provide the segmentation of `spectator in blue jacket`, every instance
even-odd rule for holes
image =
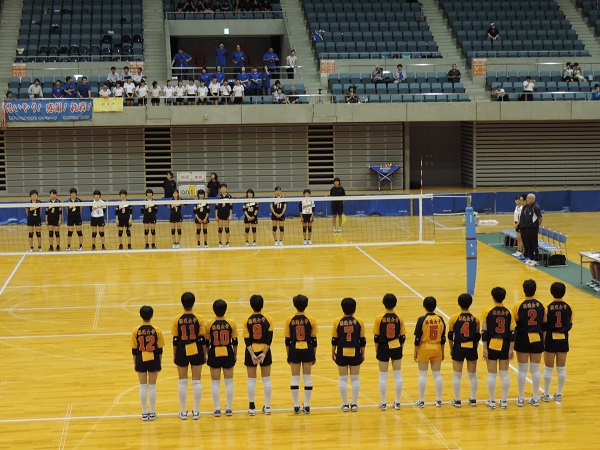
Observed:
[[[87,77],[83,77],[81,82],[77,87],[77,94],[78,98],[92,98],[92,94],[91,87],[88,83],[88,81]]]
[[[180,48],[177,54],[175,54],[172,60],[171,66],[178,69],[173,73],[180,79],[187,74],[187,70],[185,70],[189,67],[189,63],[192,59],[190,55],[186,53]]]
[[[76,84],[72,82],[72,78],[71,76],[67,76],[65,80],[65,82],[62,87],[63,88],[63,92],[64,98],[75,98],[76,96]]]
[[[264,64],[269,67],[270,71],[276,76],[278,63],[279,63],[279,59],[278,55],[274,52],[274,48],[270,47],[267,53],[264,54],[263,59]]]
[[[256,96],[261,94],[262,82],[262,75],[258,71],[256,67],[254,67],[249,75],[250,89],[250,96]]]
[[[246,71],[245,67],[242,67],[240,72],[237,77],[238,80],[240,80],[241,84],[244,88],[245,92],[249,92],[250,87],[249,84],[249,75]]]
[[[233,53],[232,57],[236,73],[240,73],[242,68],[245,66],[246,59],[246,55],[245,54],[241,49],[240,45],[236,45],[236,51],[234,52]]]
[[[221,66],[217,66],[216,69],[215,74],[214,72],[213,77],[217,79],[218,84],[222,85],[225,82],[226,78]]]
[[[271,71],[267,65],[265,65],[261,74],[262,84],[261,89],[262,87],[262,94],[263,96],[270,95],[271,81],[271,77],[272,75]]]
[[[594,87],[594,90],[592,91],[591,100],[600,100],[600,84],[596,84]]]
[[[227,49],[224,48],[224,44],[220,43],[218,48],[215,50],[216,62],[216,66],[218,66],[225,67],[227,63],[226,61],[228,53]]]
[[[199,76],[199,81],[204,81],[206,87],[207,86],[211,83],[212,78],[211,74],[207,73],[207,71],[206,67],[202,67],[201,72],[201,73]]]
[[[63,98],[64,96],[64,91],[62,87],[62,84],[60,80],[56,80],[55,85],[52,89],[52,97],[55,98]],[[8,99],[8,94],[7,97]]]

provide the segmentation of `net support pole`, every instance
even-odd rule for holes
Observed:
[[[466,260],[467,282],[467,293],[473,296],[476,282],[477,266],[477,246],[475,220],[473,208],[469,206],[465,210],[466,224]],[[468,199],[468,203],[470,206],[470,199]]]
[[[417,242],[422,243],[423,241],[423,197],[419,195],[419,241]]]

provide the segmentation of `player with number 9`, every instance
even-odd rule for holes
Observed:
[[[186,404],[188,377],[188,366],[191,366],[194,406],[192,412],[192,418],[197,421],[200,417],[199,410],[202,392],[201,377],[202,366],[206,360],[205,333],[206,333],[204,321],[192,311],[196,299],[192,292],[185,292],[181,297],[181,303],[185,311],[174,319],[172,327],[174,363],[177,367],[178,375],[178,394],[180,405],[179,419],[187,420],[188,415]]]
[[[271,347],[274,327],[272,318],[262,313],[264,302],[262,295],[252,295],[250,299],[250,305],[254,311],[247,319],[243,331],[243,335],[246,347],[245,352],[245,364],[248,376],[247,386],[249,405],[248,412],[250,416],[254,416],[256,411],[255,402],[255,396],[257,372],[257,366],[260,365],[264,392],[265,402],[264,406],[262,410],[264,414],[271,415],[271,403],[272,387],[270,375],[272,362]]]
[[[374,336],[376,355],[379,365],[379,382],[380,400],[379,409],[383,411],[387,409],[386,397],[387,391],[387,383],[389,363],[391,359],[395,387],[395,399],[393,405],[395,410],[400,410],[400,400],[403,382],[401,368],[401,362],[403,354],[403,348],[406,336],[406,331],[403,319],[398,316],[394,311],[397,304],[397,297],[393,294],[389,293],[384,295],[382,302],[385,308],[385,312],[376,318],[374,324]]]
[[[318,331],[317,324],[314,318],[305,314],[305,310],[308,305],[308,299],[305,295],[299,294],[293,298],[293,304],[297,311],[295,314],[287,319],[284,328],[284,333],[287,356],[287,360],[291,367],[291,389],[294,406],[294,413],[298,415],[301,411],[306,414],[310,414],[310,401],[312,394],[313,387],[312,378],[312,367],[316,362],[317,333]],[[304,405],[301,409],[299,401],[299,383],[301,370],[303,374],[304,388]]]
[[[206,332],[205,336],[208,347],[208,365],[210,369],[212,382],[211,386],[211,390],[214,406],[213,416],[220,417],[221,413],[220,404],[220,385],[221,371],[223,372],[226,394],[226,406],[225,413],[227,417],[233,415],[232,404],[234,392],[233,379],[233,372],[237,357],[238,333],[236,324],[233,320],[225,318],[225,314],[227,310],[227,304],[224,300],[218,299],[213,304],[213,310],[216,317],[206,324]]]
[[[423,306],[426,310],[426,314],[418,319],[415,329],[415,341],[414,360],[418,363],[419,373],[418,379],[419,399],[416,403],[416,407],[423,408],[425,407],[424,399],[428,369],[430,364],[435,384],[436,394],[436,398],[435,407],[442,407],[441,395],[442,391],[441,363],[444,359],[444,347],[446,339],[446,327],[443,318],[435,313],[437,302],[435,298],[430,296],[423,299]]]
[[[142,421],[152,421],[156,419],[155,407],[156,403],[156,383],[158,374],[161,370],[161,366],[164,341],[161,330],[151,324],[151,320],[153,316],[153,308],[150,306],[142,306],[140,309],[140,316],[143,321],[142,325],[135,328],[132,334],[131,345],[135,372],[137,372],[140,385],[140,400],[142,408]],[[148,392],[150,403],[148,409]]]

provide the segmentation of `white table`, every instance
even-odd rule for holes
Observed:
[[[583,264],[594,262],[596,262],[600,263],[600,252],[579,252],[580,258],[580,283],[583,284],[583,278],[582,274],[583,270]]]

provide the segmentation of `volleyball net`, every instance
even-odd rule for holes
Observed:
[[[212,199],[159,199],[147,200],[132,197],[124,201],[118,200],[68,202],[69,198],[60,197],[60,203],[49,203],[49,199],[40,197],[41,203],[20,202],[16,203],[0,203],[0,253],[47,252],[51,250],[65,252],[69,243],[71,251],[83,251],[91,251],[95,242],[95,250],[102,251],[102,238],[107,251],[123,249],[144,250],[154,242],[156,249],[192,250],[223,247],[238,248],[270,247],[281,241],[283,246],[324,245],[328,246],[430,243],[435,241],[435,227],[433,218],[433,198],[432,194],[392,195],[350,195],[342,197],[316,196],[237,198],[224,200]],[[285,204],[285,220],[272,220],[272,210],[280,211]],[[217,209],[225,218],[230,203],[231,218],[229,222],[217,220]],[[104,229],[92,226],[92,208],[96,217],[102,212],[103,219],[95,219],[93,224],[105,223]],[[248,216],[256,218],[256,222],[249,220],[244,210],[258,211]],[[339,206],[343,204],[343,214],[334,214]],[[81,225],[77,225],[77,211],[81,212]],[[181,222],[176,221],[178,209],[181,214]],[[128,217],[131,210],[131,221],[122,219]],[[59,225],[48,226],[56,222],[57,214]],[[254,204],[252,208],[244,208],[248,204]]]

